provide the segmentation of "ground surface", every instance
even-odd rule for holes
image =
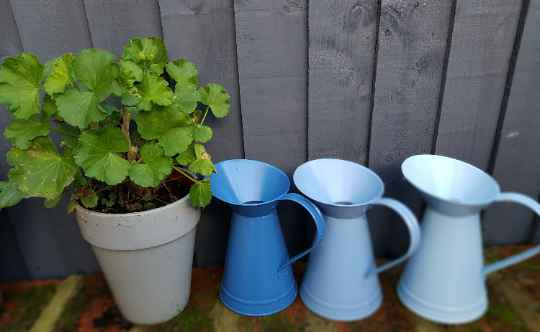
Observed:
[[[63,332],[115,332],[128,331],[132,332],[191,331],[322,331],[342,332],[355,331],[399,332],[414,331],[420,332],[439,331],[496,332],[513,331],[540,331],[540,255],[527,261],[490,275],[487,282],[490,302],[489,310],[483,318],[473,323],[456,326],[439,325],[424,320],[409,312],[398,300],[395,290],[402,268],[398,267],[381,274],[380,279],[384,294],[383,304],[375,314],[360,321],[348,323],[330,321],[317,316],[306,309],[299,296],[288,308],[277,314],[265,317],[247,317],[236,314],[226,308],[219,299],[218,291],[223,271],[222,267],[198,268],[193,269],[192,288],[190,302],[184,311],[167,323],[148,327],[133,326],[121,317],[102,275],[85,275],[75,296],[67,302],[53,326],[52,331]],[[24,281],[0,283],[0,289],[3,294],[4,301],[0,308],[0,332],[16,332],[29,331],[50,302],[57,298],[60,280]],[[492,261],[524,250],[527,246],[513,246],[485,250],[486,261]],[[305,263],[295,263],[294,270],[297,281],[301,281]]]

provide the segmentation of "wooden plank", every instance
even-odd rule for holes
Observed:
[[[68,52],[77,53],[84,49],[92,47],[92,44],[85,11],[83,0],[75,0],[67,2],[59,0],[49,0],[45,1],[31,0],[10,0],[22,43],[25,52],[33,52],[43,63]]]
[[[240,112],[240,104],[234,23],[234,10],[232,0],[210,0],[188,1],[160,0],[161,16],[164,38],[169,54],[169,59],[174,60],[184,58],[194,63],[199,71],[199,82],[201,87],[209,83],[221,84],[229,94],[231,105],[229,115],[221,119],[217,119],[210,114],[204,122],[213,129],[213,137],[210,142],[205,145],[212,157],[214,163],[229,159],[244,158],[244,153],[242,131],[242,116]],[[197,236],[195,248],[195,260],[196,266],[224,265],[231,214],[231,210],[223,203],[214,198],[211,204],[204,209],[197,230]]]
[[[395,198],[405,203],[419,216],[421,211],[422,203],[419,195],[403,177],[400,167],[402,162],[411,155],[430,153],[432,149],[447,43],[448,33],[451,22],[452,1],[414,1],[386,0],[382,2],[379,35],[379,41],[369,157],[369,168],[379,174],[386,186],[386,196]],[[395,256],[406,252],[408,240],[406,228],[396,214],[384,208],[375,207],[368,212],[368,217],[376,254],[380,256]]]
[[[244,139],[245,158],[266,162],[281,169],[291,178],[295,169],[307,160],[307,101],[308,45],[308,11],[307,0],[270,1],[258,0],[247,1],[235,0],[234,6],[239,79]],[[294,203],[283,202],[278,211],[285,239],[291,255],[310,246],[313,238],[309,230],[312,223],[302,209]],[[291,190],[295,191],[294,184]]]
[[[378,5],[376,0],[359,1],[353,0],[344,1],[332,0],[309,0],[309,42],[308,135],[308,159],[333,158],[348,160],[365,165],[367,160],[369,135],[372,105],[372,88],[377,27],[377,9]]]
[[[531,0],[527,12],[507,106],[493,171],[493,175],[503,191],[514,191],[528,195],[536,199],[540,194],[540,149],[540,14],[540,0]],[[484,230],[484,242],[488,245],[499,245],[521,243],[529,241],[532,235],[534,215],[532,211],[514,203],[510,204],[501,203],[488,208],[484,214],[483,224]]]
[[[450,51],[438,133],[435,150],[436,154],[460,159],[484,170],[488,167],[500,113],[503,95],[521,8],[522,0],[457,0],[451,47]]]
[[[252,1],[234,1],[237,47],[245,154],[246,158],[263,161],[276,166],[291,176],[296,168],[307,160],[307,68],[308,64],[307,41],[307,0],[295,0],[282,2],[254,0]]]
[[[68,216],[65,211],[65,207],[69,198],[66,194],[64,198],[55,208],[47,209],[43,206],[43,199],[32,199],[24,200],[16,206],[6,209],[7,214],[26,263],[30,278],[41,278],[62,277],[75,272],[99,273],[99,268],[89,245],[83,240],[73,215]],[[52,0],[44,1],[11,0],[11,5],[23,47],[25,52],[32,52],[44,63],[67,52],[77,53],[86,48],[92,47],[92,43],[83,1],[79,0],[69,1]],[[52,139],[59,144],[61,138],[57,135]]]
[[[0,213],[0,281],[19,280],[28,278],[28,274],[25,263],[9,221],[6,211],[2,210]],[[11,5],[8,1],[0,1],[0,64],[8,57],[15,56],[23,51],[23,49],[12,10]],[[7,175],[8,171],[11,167],[5,158],[6,154],[12,147],[10,140],[4,138],[0,139],[0,181],[8,181]],[[9,112],[6,104],[0,104],[0,134],[3,134],[10,121],[13,117]]]
[[[131,38],[155,37],[163,37],[159,5],[159,0],[84,0],[85,9],[93,44],[95,48],[106,50],[116,55],[118,60],[124,52],[123,48]]]

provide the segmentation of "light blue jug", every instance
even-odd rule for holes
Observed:
[[[217,173],[211,176],[211,187],[214,196],[228,204],[233,211],[227,249],[224,273],[220,289],[220,298],[228,308],[243,315],[254,316],[269,315],[283,310],[293,302],[297,294],[297,287],[290,264],[308,253],[319,244],[325,233],[324,219],[316,206],[301,195],[288,193],[290,183],[286,175],[276,167],[257,161],[241,159],[220,162],[215,165]],[[301,204],[313,217],[317,229],[312,247],[296,256],[289,259],[276,209],[278,203],[283,200],[290,200]]]
[[[410,258],[398,285],[398,297],[410,310],[427,319],[444,324],[457,324],[466,323],[480,318],[487,309],[488,304],[485,280],[487,274],[530,257],[540,252],[540,245],[519,254],[484,267],[482,247],[481,227],[479,212],[495,201],[511,201],[525,205],[540,215],[540,205],[529,197],[515,193],[501,193],[498,184],[493,178],[476,167],[455,159],[432,155],[417,155],[406,159],[402,165],[403,174],[420,192],[427,204],[422,221],[422,241],[419,248]]]
[[[333,159],[320,159],[308,162],[298,167],[294,174],[294,183],[301,192],[315,202],[322,212],[326,223],[326,232],[324,240],[311,253],[300,291],[303,302],[312,311],[321,316],[331,319],[343,321],[357,320],[369,316],[377,310],[383,299],[378,277],[378,273],[398,264],[410,256],[418,246],[420,241],[420,229],[413,213],[403,204],[393,199],[383,198],[384,186],[380,178],[368,168],[348,161]],[[381,205],[391,208],[402,217],[410,233],[410,243],[408,251],[404,256],[378,267],[375,266],[374,256],[365,212],[373,205]]]

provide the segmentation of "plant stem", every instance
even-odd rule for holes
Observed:
[[[133,146],[130,137],[129,127],[130,123],[130,115],[128,111],[127,110],[127,106],[123,104],[121,106],[123,114],[123,121],[121,129],[122,131],[125,135],[128,141],[129,145],[129,149],[127,155],[127,160],[131,163],[132,161],[136,159],[138,152],[138,148],[135,146]]]
[[[174,166],[173,165],[173,169],[174,169],[182,174],[188,178],[192,181],[196,183],[201,183],[201,181],[195,179],[188,174],[183,171],[180,169]]]
[[[209,105],[208,105],[206,110],[205,113],[205,114],[200,124],[202,125],[208,113],[209,109]]]

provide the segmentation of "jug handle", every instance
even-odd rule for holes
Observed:
[[[303,206],[310,214],[315,222],[316,228],[316,234],[314,242],[312,246],[308,249],[288,260],[278,269],[278,271],[302,257],[307,254],[315,248],[320,242],[323,238],[325,233],[325,223],[324,218],[317,206],[310,201],[304,197],[298,194],[293,193],[289,193],[278,199],[281,200],[288,200],[296,202]]]
[[[501,260],[497,262],[491,264],[484,267],[483,271],[485,275],[521,261],[532,257],[539,253],[540,253],[540,245],[537,246],[515,255]],[[518,193],[508,192],[500,193],[495,199],[495,201],[509,201],[518,203],[524,205],[529,208],[533,210],[536,214],[540,216],[540,204],[531,198],[522,194]]]
[[[419,246],[421,239],[421,231],[416,217],[406,205],[396,200],[389,198],[381,198],[376,201],[373,204],[385,206],[392,209],[401,216],[407,227],[410,235],[410,243],[407,252],[402,256],[396,259],[386,263],[378,267],[368,275],[382,272],[406,260]]]

